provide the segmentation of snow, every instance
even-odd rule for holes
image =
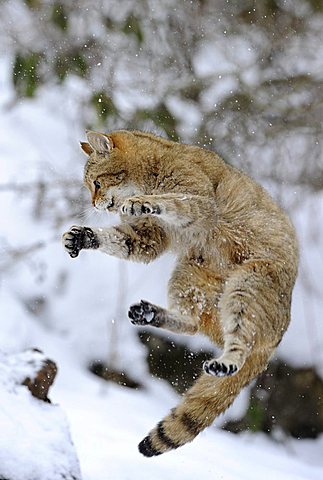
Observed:
[[[79,456],[84,480],[129,480],[135,478],[147,480],[153,479],[196,479],[197,475],[204,479],[247,480],[267,480],[274,478],[278,480],[321,479],[323,472],[323,460],[321,454],[323,441],[304,441],[300,442],[289,440],[284,444],[274,443],[262,435],[245,434],[237,436],[218,430],[214,427],[203,433],[191,444],[185,446],[180,449],[152,459],[143,458],[137,451],[137,444],[149,430],[176,403],[176,396],[158,380],[149,381],[145,391],[122,390],[118,387],[99,380],[87,379],[83,373],[82,379],[74,392],[63,389],[58,385],[54,389],[69,419],[73,437]],[[305,443],[308,451],[305,455],[302,450]]]
[[[80,478],[80,469],[78,460],[71,441],[68,424],[65,414],[59,406],[44,402],[31,396],[26,387],[20,384],[28,377],[33,378],[42,364],[43,355],[29,351],[13,356],[9,356],[2,353],[0,357],[0,384],[1,388],[0,401],[0,422],[1,426],[0,445],[0,478],[15,480],[32,480],[36,478],[52,480],[76,480]]]
[[[59,373],[49,395],[53,404],[46,404],[32,397],[23,385],[13,392],[0,388],[0,478],[15,480],[56,480],[55,462],[79,475],[76,454],[79,459],[83,480],[174,479],[272,480],[318,480],[323,478],[322,437],[316,440],[279,439],[275,442],[260,434],[245,434],[237,436],[211,427],[190,444],[180,449],[152,459],[143,458],[138,452],[137,445],[146,434],[180,399],[164,382],[149,377],[145,360],[146,351],[137,339],[137,330],[127,320],[126,312],[129,305],[143,298],[161,305],[166,304],[166,286],[173,259],[167,256],[148,266],[125,264],[96,252],[82,252],[77,260],[71,260],[61,247],[60,235],[73,224],[82,223],[79,218],[61,217],[67,204],[60,183],[63,179],[81,181],[83,158],[78,149],[78,141],[84,138],[83,127],[70,96],[74,90],[80,93],[80,84],[71,78],[67,85],[39,92],[36,100],[17,103],[9,108],[10,92],[7,63],[0,64],[0,86],[5,94],[0,106],[1,153],[0,185],[14,184],[19,186],[41,180],[50,184],[43,212],[37,221],[33,216],[35,198],[26,191],[22,194],[10,189],[1,191],[1,223],[0,246],[2,251],[1,266],[5,266],[0,285],[1,318],[0,351],[15,353],[31,347],[38,347],[58,364]],[[323,329],[319,322],[323,307],[322,296],[307,292],[302,275],[295,290],[292,323],[279,349],[279,355],[297,365],[322,365]],[[144,390],[132,390],[109,384],[88,372],[85,367],[93,360],[108,358],[110,341],[114,334],[118,367],[125,370],[144,383]],[[317,241],[308,238],[308,224],[313,204],[304,202],[294,219],[299,231],[303,253],[302,273],[307,262],[313,266],[316,278],[320,278],[321,255]],[[44,246],[21,256],[17,255],[17,248],[33,245],[43,241]],[[189,340],[193,349],[209,344],[205,339],[198,337]],[[125,286],[121,309],[117,306],[118,286],[120,282]],[[99,221],[92,217],[85,222],[105,224],[110,220],[101,217]],[[316,196],[315,204],[323,213],[323,197]],[[243,403],[243,393],[234,408],[239,409]],[[1,368],[1,386],[6,376]],[[74,445],[66,441],[70,434]],[[313,353],[313,330],[315,344]]]
[[[323,438],[318,441],[305,441],[287,440],[284,444],[274,443],[263,435],[246,434],[238,436],[211,428],[199,436],[194,442],[178,450],[153,459],[146,459],[137,452],[137,442],[176,402],[177,396],[159,380],[148,380],[144,391],[124,389],[113,384],[109,384],[87,373],[76,364],[64,341],[48,336],[45,343],[52,356],[58,359],[61,371],[50,395],[52,400],[60,404],[61,409],[33,398],[19,387],[20,391],[14,398],[1,389],[0,400],[1,404],[0,415],[2,431],[7,433],[0,436],[0,478],[56,480],[53,464],[59,454],[67,453],[62,446],[66,444],[66,417],[80,462],[83,480],[126,480],[136,478],[145,479],[195,479],[197,474],[207,479],[246,480],[260,479],[299,480],[321,479],[323,472],[323,460],[321,455]],[[77,466],[71,450],[65,460],[69,467],[73,466],[77,474]]]

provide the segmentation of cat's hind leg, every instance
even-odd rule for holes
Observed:
[[[255,349],[263,348],[274,349],[279,342],[288,325],[289,319],[289,313],[290,296],[284,287],[284,273],[272,262],[260,260],[251,260],[240,266],[227,278],[225,288],[219,303],[219,315],[222,326],[224,343],[223,352],[220,357],[205,362],[204,369],[206,373],[217,376],[230,376],[236,374],[242,367],[247,359]]]
[[[222,337],[220,325],[217,316],[217,306],[220,294],[223,290],[223,279],[210,270],[207,265],[201,265],[200,260],[190,259],[186,259],[181,261],[176,267],[169,282],[168,295],[168,310],[144,300],[131,306],[128,314],[132,323],[136,325],[147,325],[166,329],[175,333],[193,335],[199,331],[204,333],[217,343],[222,344]]]
[[[251,345],[241,340],[240,336],[235,334],[231,335],[224,335],[224,347],[222,355],[220,357],[206,361],[203,366],[205,372],[212,375],[219,376],[230,376],[238,372],[243,365],[251,350]]]
[[[198,326],[198,319],[193,317],[180,315],[178,312],[173,312],[151,303],[144,300],[141,300],[140,302],[131,306],[128,313],[131,323],[135,325],[146,326],[152,326],[166,329],[176,333],[189,334],[193,335],[197,332]]]

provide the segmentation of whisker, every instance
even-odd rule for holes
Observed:
[[[77,215],[77,216],[83,223],[87,221],[97,213],[93,207],[84,207],[86,208]]]

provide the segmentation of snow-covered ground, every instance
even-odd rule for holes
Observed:
[[[61,378],[55,388],[55,400],[59,401],[66,413],[70,423],[72,435],[79,457],[84,480],[149,480],[154,479],[159,480],[193,480],[197,478],[231,480],[311,480],[323,478],[323,438],[317,441],[304,441],[288,440],[284,443],[274,443],[263,435],[245,434],[237,436],[217,429],[213,427],[203,433],[192,443],[177,450],[152,459],[143,458],[137,451],[137,444],[149,430],[178,400],[172,391],[159,381],[149,381],[146,390],[133,391],[115,386],[93,378],[75,368],[70,368],[70,374],[76,381],[73,389],[67,387],[68,378]]]
[[[15,355],[6,355],[0,351],[0,423],[1,427],[0,444],[0,478],[8,480],[46,479],[55,480],[80,480],[81,476],[78,458],[71,440],[68,422],[65,415],[60,406],[51,404],[33,397],[25,386],[20,385],[27,379],[34,380],[38,372],[44,365],[46,358],[40,353],[29,350]]]
[[[321,480],[323,473],[323,439],[298,441],[290,439],[274,442],[261,434],[244,434],[237,436],[211,427],[200,435],[193,443],[159,457],[148,459],[138,454],[137,443],[143,436],[179,399],[162,381],[147,379],[144,390],[135,391],[109,384],[83,370],[77,362],[66,341],[54,335],[46,335],[37,339],[51,356],[55,358],[60,368],[60,373],[50,396],[53,402],[58,402],[66,417],[51,406],[31,397],[21,403],[21,396],[13,400],[3,390],[0,396],[0,417],[2,427],[0,437],[0,477],[12,480],[31,480],[38,477],[44,480],[59,480],[54,468],[57,444],[61,438],[63,446],[66,434],[66,418],[70,427],[70,431],[80,463],[83,480],[149,480],[154,479],[195,480],[197,476],[207,479],[240,480]],[[70,461],[64,460],[76,470],[74,455],[70,450]],[[42,439],[41,431],[46,431],[46,437]],[[45,451],[41,439],[49,450]],[[37,419],[37,424],[31,421]]]
[[[177,479],[270,480],[323,479],[323,438],[313,441],[300,441],[281,438],[275,442],[260,434],[233,435],[211,427],[190,444],[176,451],[151,459],[144,458],[137,452],[137,444],[144,436],[179,399],[164,382],[149,377],[144,360],[145,350],[137,341],[136,330],[126,319],[126,309],[131,302],[144,298],[164,304],[166,283],[173,259],[166,257],[149,266],[135,265],[120,266],[120,262],[96,252],[82,252],[79,258],[71,260],[62,249],[60,243],[61,233],[72,224],[81,222],[78,217],[62,219],[67,204],[60,186],[63,180],[81,180],[83,161],[77,142],[85,137],[72,100],[79,85],[71,79],[67,87],[40,92],[37,100],[18,103],[8,108],[12,99],[6,64],[0,66],[0,90],[3,94],[0,101],[0,185],[1,231],[0,235],[1,261],[0,298],[1,306],[0,351],[17,352],[37,346],[58,364],[59,374],[49,396],[53,402],[59,404],[65,413],[81,467],[83,480]],[[322,371],[323,329],[319,321],[323,311],[319,285],[312,291],[306,283],[306,264],[313,265],[313,278],[319,278],[322,261],[318,240],[320,233],[309,231],[313,201],[322,208],[316,210],[316,219],[323,214],[323,198],[306,201],[294,217],[303,246],[302,278],[295,289],[292,324],[280,348],[280,355],[298,365],[314,365]],[[4,478],[10,465],[10,480],[35,480],[19,472],[27,472],[34,461],[47,462],[47,474],[41,480],[54,480],[50,456],[34,459],[32,442],[37,438],[29,431],[30,442],[23,457],[17,455],[13,429],[22,425],[18,409],[17,416],[1,426],[0,445],[6,444],[5,456],[1,451],[0,478]],[[118,366],[125,369],[145,384],[145,390],[132,390],[109,384],[87,372],[85,367],[91,360],[108,358],[111,334],[116,334],[114,322],[119,322],[115,340]],[[28,185],[50,183],[37,210],[37,196],[41,191],[28,191]],[[119,309],[116,303],[120,278],[124,284],[123,305]],[[3,413],[8,398],[0,392],[0,409]],[[197,339],[191,344],[196,348],[205,341]],[[65,429],[65,418],[54,427]],[[33,248],[24,256],[20,248]],[[91,218],[86,221],[92,224],[96,219]]]

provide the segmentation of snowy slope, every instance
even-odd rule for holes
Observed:
[[[90,395],[86,391],[79,392],[79,399],[75,393],[63,392],[60,396],[61,404],[67,413],[70,421],[73,437],[80,459],[84,480],[128,480],[132,479],[149,480],[154,479],[195,480],[196,478],[232,480],[290,480],[321,480],[323,476],[323,460],[322,455],[323,441],[302,441],[302,445],[296,445],[296,441],[289,441],[285,444],[274,444],[263,436],[249,434],[237,436],[212,428],[200,435],[193,443],[154,459],[147,459],[138,454],[136,445],[175,402],[165,393],[164,386],[157,385],[151,386],[148,392],[125,392],[116,387],[97,384]],[[310,449],[310,454],[304,453],[305,448]]]
[[[173,452],[151,459],[144,458],[137,452],[137,444],[146,433],[178,400],[176,395],[160,381],[146,379],[144,390],[136,391],[109,384],[86,372],[76,363],[73,353],[69,348],[66,341],[51,335],[42,335],[40,331],[38,338],[50,356],[56,358],[60,369],[57,381],[51,391],[51,400],[59,403],[66,414],[75,447],[79,458],[83,480],[92,480],[173,479],[194,480],[197,475],[208,480],[214,479],[233,480],[272,480],[320,480],[323,475],[323,460],[322,455],[323,439],[303,441],[287,440],[283,443],[274,443],[262,434],[247,434],[236,436],[213,427],[202,433],[193,443]],[[1,416],[6,413],[6,422],[1,422],[2,428],[0,439],[0,475],[7,475],[11,478],[31,480],[30,468],[35,462],[35,453],[39,453],[39,463],[33,472],[43,480],[56,480],[52,455],[56,458],[55,449],[50,449],[66,432],[65,420],[59,412],[42,402],[42,416],[36,411],[35,399],[29,400],[29,408],[21,410],[21,397],[9,404],[3,390],[0,396]],[[40,444],[40,425],[47,427],[48,436]],[[65,461],[73,465],[74,456],[71,450]],[[38,416],[39,427],[30,421]],[[19,442],[14,438],[20,430]],[[23,433],[26,427],[28,434]]]
[[[0,444],[0,479],[21,480],[43,479],[54,480],[79,480],[81,476],[79,464],[70,436],[69,427],[64,413],[58,405],[54,405],[34,397],[30,393],[22,383],[28,378],[33,381],[46,360],[42,354],[30,350],[16,355],[6,355],[0,352],[0,423],[1,427]]]

